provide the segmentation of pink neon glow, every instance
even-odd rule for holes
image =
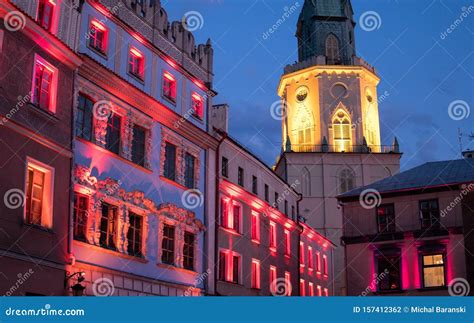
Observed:
[[[177,64],[171,59],[170,58],[166,58],[165,60],[168,64],[174,68],[177,68]]]
[[[192,96],[195,100],[202,101],[202,97],[196,93],[193,93]]]
[[[170,80],[171,81],[175,81],[175,80],[174,76],[167,72],[165,72],[164,75],[164,77]]]
[[[91,24],[96,28],[99,30],[104,31],[106,31],[106,27],[101,23],[95,19],[91,21]]]
[[[135,56],[141,58],[143,57],[143,54],[138,50],[135,48],[133,46],[130,50],[130,53]]]

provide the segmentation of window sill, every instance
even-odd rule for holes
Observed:
[[[171,98],[163,94],[162,95],[161,97],[166,101],[176,107],[177,103],[176,104],[176,100],[174,100]]]
[[[93,52],[98,55],[102,58],[106,60],[108,60],[108,58],[107,53],[104,52],[99,49],[93,47],[88,44],[87,47],[89,49]]]
[[[277,252],[277,248],[275,247],[270,247],[269,250],[274,253],[276,253]]]
[[[74,240],[74,243],[76,243],[85,247],[93,249],[96,251],[100,251],[111,255],[130,260],[139,262],[144,264],[148,263],[148,260],[143,257],[138,257],[122,253],[121,252],[95,245],[89,244],[89,243],[78,240]]]
[[[197,121],[202,124],[204,124],[204,122],[203,118],[198,115],[194,113],[193,114],[192,112],[191,117]]]
[[[52,112],[48,110],[46,110],[33,103],[30,102],[29,105],[32,108],[28,110],[31,111],[38,115],[39,115],[46,118],[48,121],[56,123],[60,121],[60,119]]]
[[[24,221],[23,224],[25,226],[36,230],[39,231],[50,234],[55,234],[55,232],[52,228],[48,228],[40,225],[28,223]]]
[[[441,286],[437,287],[423,287],[416,290],[420,292],[439,291],[444,290],[448,290],[448,287],[446,286]]]
[[[145,83],[144,76],[141,76],[136,74],[129,71],[128,70],[127,75],[131,77],[136,81],[143,85],[145,85]]]
[[[159,177],[162,181],[172,185],[180,189],[185,191],[190,190],[190,189],[183,185],[162,175],[159,176]]]
[[[199,274],[195,271],[183,268],[180,268],[173,265],[162,263],[157,263],[157,267],[166,269],[180,272],[192,275],[197,275]]]
[[[252,242],[255,244],[260,245],[260,240],[254,239],[252,239]]]
[[[221,229],[233,235],[237,236],[242,237],[243,235],[237,231],[233,229],[224,227],[222,226],[220,226]]]

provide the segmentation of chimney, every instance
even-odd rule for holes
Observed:
[[[211,129],[216,129],[223,132],[228,133],[228,114],[229,106],[226,104],[220,104],[218,105],[213,105],[211,109],[210,118],[209,122],[210,122]]]

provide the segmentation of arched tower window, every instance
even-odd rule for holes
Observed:
[[[351,190],[355,188],[355,176],[352,170],[348,169],[343,169],[340,173],[338,177],[339,183],[339,190],[340,194],[344,193]]]
[[[338,110],[335,115],[333,119],[333,139],[336,152],[350,152],[352,147],[351,142],[351,124],[350,117],[342,110]]]
[[[326,39],[326,51],[327,63],[331,65],[333,65],[339,63],[340,59],[339,46],[338,39],[332,34],[330,34]]]
[[[311,178],[309,170],[305,167],[305,169],[304,167],[301,174],[302,192],[303,196],[310,196],[311,194]]]

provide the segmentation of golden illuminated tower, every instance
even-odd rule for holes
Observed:
[[[356,55],[355,47],[353,14],[350,0],[306,0],[298,22],[297,33],[299,52],[299,60],[296,64],[286,67],[278,88],[278,93],[285,108],[285,117],[282,122],[282,153],[275,167],[276,171],[290,183],[300,183],[299,190],[304,197],[300,205],[300,214],[307,223],[320,231],[339,246],[343,230],[342,215],[337,203],[337,196],[349,190],[368,184],[399,172],[401,156],[396,138],[391,146],[381,146],[381,140],[379,119],[377,86],[380,80],[375,69]],[[344,254],[344,246],[337,249],[335,256],[334,290],[336,295],[345,295],[345,269]],[[384,98],[390,95],[385,93]]]

